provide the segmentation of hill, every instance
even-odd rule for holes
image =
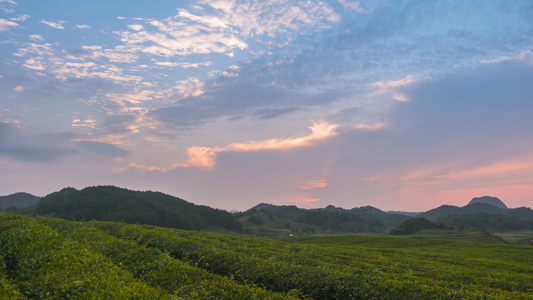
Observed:
[[[405,221],[399,226],[391,230],[390,232],[392,235],[413,234],[419,232],[423,230],[432,229],[449,229],[442,224],[433,222],[425,218],[412,218],[414,219],[409,219]]]
[[[464,207],[444,205],[422,213],[388,212],[369,206],[346,209],[329,205],[324,208],[305,209],[294,206],[261,203],[244,212],[228,212],[190,203],[182,199],[161,193],[149,191],[143,192],[129,190],[112,186],[88,187],[79,191],[70,187],[48,195],[36,204],[25,208],[10,207],[11,211],[33,215],[48,215],[73,220],[89,220],[120,221],[174,228],[241,233],[257,236],[277,236],[352,233],[385,233],[390,229],[400,226],[404,221],[414,218],[423,218],[452,227],[459,227],[463,226],[500,232],[523,230],[533,230],[533,210],[525,207],[509,209],[499,198],[487,196],[474,198]],[[25,197],[39,200],[41,198],[24,193],[20,193],[0,198],[21,199]]]
[[[529,208],[523,207],[510,209],[499,199],[495,197],[484,196],[482,197],[473,198],[468,204],[462,207],[444,205],[421,214],[417,215],[417,218],[424,218],[441,223],[447,226],[455,226],[453,227],[466,226],[481,229],[485,229],[502,232],[522,230],[533,230],[533,211]]]
[[[279,206],[262,203],[244,212],[235,215],[243,224],[245,228],[245,232],[256,235],[278,235],[280,231],[289,234],[320,234],[343,233],[374,232],[384,232],[389,228],[399,225],[409,217],[405,215],[387,213],[370,206],[355,208],[348,210],[330,205],[325,208],[311,209],[304,209],[293,206]]]
[[[34,208],[35,214],[52,216],[64,219],[77,220],[123,221],[129,223],[135,223],[174,228],[200,230],[220,228],[233,231],[241,231],[241,225],[231,214],[225,211],[190,203],[182,199],[158,192],[146,191],[142,192],[129,190],[112,186],[98,186],[83,189],[79,191],[73,188],[65,188],[60,191],[49,194],[36,204]]]
[[[499,198],[488,196],[485,196],[481,197],[476,197],[471,200],[466,206],[474,204],[479,203],[489,204],[497,207],[502,209],[506,209],[508,208]]]
[[[443,205],[423,213],[417,215],[418,218],[426,218],[430,220],[435,220],[453,215],[469,215],[483,213],[497,215],[509,215],[528,219],[533,218],[533,214],[530,214],[531,209],[523,207],[521,208],[509,209],[499,198],[487,196],[475,197],[466,205],[462,207],[447,205]]]
[[[11,207],[24,208],[31,206],[37,203],[41,198],[28,193],[21,192],[5,196],[0,196],[0,208],[6,209]]]

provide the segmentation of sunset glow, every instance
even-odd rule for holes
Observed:
[[[79,188],[97,185],[114,185],[135,190],[156,190],[215,208],[244,210],[262,202],[305,207],[323,207],[330,205],[347,208],[371,205],[384,210],[427,210],[443,204],[463,204],[477,196],[489,195],[498,197],[510,207],[533,206],[533,117],[533,27],[530,1],[477,2],[463,1],[286,1],[232,0],[124,2],[96,1],[40,1],[0,0],[0,196],[22,191],[42,196],[68,186]]]

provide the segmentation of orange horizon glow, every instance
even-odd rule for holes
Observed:
[[[320,200],[317,198],[313,198],[315,199],[299,199],[291,201],[292,202],[297,204],[306,205],[310,207],[312,207],[315,205],[312,203]]]

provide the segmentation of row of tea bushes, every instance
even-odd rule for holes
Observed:
[[[294,297],[268,291],[252,285],[240,284],[229,278],[211,273],[175,259],[158,249],[146,247],[130,241],[121,240],[85,223],[40,217],[34,218],[8,213],[0,213],[0,258],[3,263],[0,267],[0,299],[69,299],[290,299]]]
[[[292,299],[533,299],[533,246],[468,243],[437,240],[413,240],[380,236],[355,236],[316,238],[312,240],[296,239],[283,241],[235,236],[111,222],[78,222],[42,217],[35,218],[8,213],[0,213],[0,299]]]
[[[82,246],[76,241],[67,238],[51,227],[39,223],[33,218],[11,214],[1,213],[0,218],[0,247],[4,262],[4,271],[12,285],[23,295],[31,299],[170,299],[174,298],[164,290],[152,287],[134,278],[131,274],[117,266],[104,256],[93,252]]]
[[[150,248],[131,241],[119,239],[104,232],[88,224],[49,218],[37,218],[40,223],[49,225],[58,230],[72,240],[82,241],[82,245],[94,252],[101,254],[109,258],[116,264],[127,270],[137,278],[153,286],[160,287],[181,298],[214,299],[290,299],[291,297],[271,292],[252,285],[239,284],[229,278],[209,272],[173,258],[166,253],[156,248]]]
[[[201,232],[194,232],[146,226],[101,222],[94,225],[117,237],[167,252],[173,257],[183,260],[214,273],[234,278],[240,282],[252,282],[272,291],[286,293],[292,290],[299,290],[312,299],[427,299],[504,298],[527,298],[533,296],[533,265],[512,258],[521,256],[526,251],[532,249],[513,245],[499,245],[510,255],[492,259],[489,255],[484,258],[460,254],[461,247],[477,248],[477,252],[483,255],[485,244],[447,242],[435,241],[436,245],[425,248],[396,249],[392,246],[385,249],[345,246],[302,245],[257,238],[245,238]],[[388,243],[406,243],[403,239],[389,238]],[[471,250],[467,253],[476,253]]]

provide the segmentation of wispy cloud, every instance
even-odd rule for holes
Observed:
[[[22,15],[22,16],[11,18],[12,21],[18,21],[23,22],[30,18],[30,16],[28,15]]]
[[[197,68],[201,66],[209,66],[213,63],[209,61],[200,63],[178,62],[155,62],[154,64],[158,66],[170,67],[171,68],[177,67],[185,69],[192,68]]]
[[[96,128],[96,126],[98,122],[97,121],[92,119],[82,120],[78,119],[74,119],[73,121],[72,119],[72,127],[85,127]]]
[[[361,14],[364,13],[365,13],[365,11],[360,5],[359,1],[342,0],[338,0],[338,1],[341,5],[347,9],[350,9],[355,11]]]
[[[30,69],[41,71],[46,70],[46,68],[45,64],[42,59],[43,58],[31,58],[26,60],[25,59],[23,66],[24,66]]]
[[[384,93],[389,92],[392,99],[398,100],[399,101],[404,102],[409,100],[408,96],[401,89],[411,85],[419,81],[414,75],[409,75],[404,78],[399,80],[393,81],[379,81],[371,84],[373,86],[378,88],[378,93]]]
[[[14,27],[18,27],[20,25],[16,23],[12,21],[11,21],[1,18],[0,19],[0,32],[9,30],[10,29]]]
[[[509,55],[493,59],[486,59],[479,61],[482,63],[487,64],[494,63],[498,63],[506,61],[519,60],[528,60],[533,63],[533,53],[529,50],[525,50],[527,51],[521,51],[520,53],[512,55]]]
[[[140,83],[143,79],[142,77],[134,75],[125,74],[122,69],[110,64],[101,65],[91,62],[82,63],[74,62],[66,62],[61,66],[57,66],[52,72],[56,74],[56,78],[65,80],[70,77],[79,78],[98,78],[107,79],[111,81],[129,83]]]
[[[186,165],[208,168],[212,168],[215,164],[215,159],[217,154],[225,152],[243,152],[250,151],[273,150],[280,150],[308,146],[315,142],[329,138],[333,136],[337,135],[336,129],[339,125],[322,122],[320,123],[316,123],[310,128],[312,132],[310,135],[298,138],[274,139],[259,141],[251,141],[244,143],[233,143],[223,148],[213,147],[191,147],[186,150],[189,157]]]
[[[65,25],[66,21],[60,21],[56,22],[48,21],[44,19],[43,19],[38,23],[41,23],[57,29],[65,29],[63,25],[64,23]]]
[[[13,0],[0,0],[0,4],[4,3],[8,4],[9,7],[12,7],[17,5],[17,2]],[[0,5],[0,9],[7,13],[11,13],[15,11],[11,8],[8,8],[3,5]]]
[[[212,28],[203,23],[196,20],[191,20],[191,15],[183,12],[175,17],[159,21],[153,20],[147,20],[147,24],[156,31],[148,31],[135,25],[134,32],[125,31],[121,32],[117,31],[115,32],[125,44],[143,46],[138,48],[141,52],[157,56],[167,56],[165,57],[180,55],[219,53],[229,53],[235,49],[244,49],[248,45],[234,36],[230,30],[224,27],[216,28]],[[178,20],[183,18],[189,21],[194,21],[195,24],[189,24]]]
[[[34,35],[30,35],[30,39],[33,41],[42,41],[45,39],[41,36],[43,35],[37,34],[32,34]]]
[[[240,1],[201,1],[198,11],[203,14],[197,14],[185,9],[178,9],[178,15],[162,20],[144,19],[144,24],[131,24],[127,26],[134,31],[114,31],[124,43],[139,46],[139,51],[156,56],[181,56],[193,54],[223,53],[232,56],[234,51],[249,48],[246,39],[260,35],[265,35],[272,40],[278,36],[285,36],[285,41],[295,39],[294,34],[305,34],[314,31],[316,27],[328,27],[330,23],[338,22],[341,18],[329,5],[323,2],[316,3],[310,2],[290,2],[278,0],[269,2],[257,1],[248,2]],[[214,9],[214,13],[209,14],[205,13]]]
[[[299,189],[308,190],[316,188],[322,188],[327,187],[327,180],[314,180],[308,182],[303,185],[298,187]]]
[[[437,178],[448,179],[464,179],[471,178],[480,179],[487,176],[502,176],[506,177],[518,174],[522,171],[533,171],[533,161],[520,161],[504,162],[495,163],[487,166],[478,167],[470,169],[453,171],[448,173],[436,176]]]
[[[184,163],[173,164],[169,167],[165,167],[147,166],[135,163],[131,163],[125,168],[118,168],[113,171],[115,173],[121,173],[133,169],[143,172],[150,171],[168,172],[177,168],[184,168],[197,167],[209,169],[213,168],[215,165],[216,156],[221,153],[234,152],[247,152],[269,150],[285,150],[293,148],[306,147],[310,146],[322,140],[325,140],[339,134],[336,130],[338,125],[325,122],[319,122],[310,127],[312,134],[297,138],[273,139],[257,141],[249,141],[245,143],[232,143],[225,147],[189,147],[187,150],[188,160]],[[326,180],[319,180],[317,181],[311,181],[306,184],[297,188],[304,189],[318,188],[327,186]]]

